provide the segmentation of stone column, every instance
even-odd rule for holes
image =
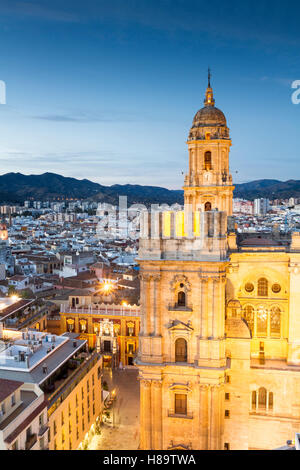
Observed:
[[[162,382],[158,380],[152,381],[152,403],[153,407],[152,418],[152,449],[157,450],[162,450]]]
[[[214,300],[214,283],[213,279],[208,279],[207,288],[208,289],[207,296],[207,335],[210,339],[213,335],[212,326],[213,323],[214,307],[215,298]]]
[[[149,328],[148,334],[153,336],[155,329],[155,325],[156,305],[156,298],[155,300],[156,295],[155,282],[153,276],[151,276],[151,278],[149,282],[148,305]]]
[[[151,421],[152,423],[151,414],[151,381],[143,379],[140,382],[140,421],[141,439],[140,444],[142,450],[151,450],[152,446],[151,445]]]
[[[145,278],[143,274],[139,274],[140,284],[140,300],[141,306],[140,311],[141,315],[140,324],[140,334],[143,335],[145,334],[146,326],[146,283]]]
[[[199,422],[200,420],[200,450],[207,450],[208,448],[208,393],[209,389],[208,385],[202,385],[201,383],[200,388],[200,407],[199,411],[200,417]]]
[[[202,278],[201,283],[201,337],[203,338],[207,338],[208,334],[207,325],[208,303],[208,281],[206,278]]]
[[[149,335],[151,331],[151,312],[150,291],[150,281],[151,277],[147,274],[148,275],[144,275],[145,283],[145,294],[144,315],[144,322],[145,326],[144,333],[145,336],[149,336]]]
[[[221,416],[221,411],[223,407],[220,402],[225,398],[221,396],[221,390],[223,390],[223,386],[219,385],[215,385],[211,387],[211,405],[210,410],[211,414],[210,437],[210,450],[221,450],[222,448],[223,435],[224,421],[224,416]]]
[[[160,288],[160,275],[156,274],[153,279],[154,279],[154,332],[155,336],[160,336],[161,334],[161,325],[160,304],[161,293]]]

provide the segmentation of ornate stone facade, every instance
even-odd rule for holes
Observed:
[[[225,117],[215,106],[210,82],[206,94],[204,110],[196,114],[188,141],[189,155],[189,172],[185,180],[185,203],[190,205],[183,214],[167,213],[144,214],[140,241],[139,260],[141,272],[141,327],[137,362],[141,383],[141,449],[272,449],[280,446],[300,430],[300,318],[298,310],[300,303],[300,237],[293,233],[291,243],[285,247],[261,242],[256,246],[238,246],[236,235],[227,228],[227,216],[231,216],[233,188],[229,171],[229,150],[231,143]]]

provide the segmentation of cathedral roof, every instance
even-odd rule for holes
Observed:
[[[193,126],[191,127],[197,126],[195,127],[204,126],[226,126],[226,119],[224,113],[219,109],[214,106],[206,106],[202,108],[196,113],[196,114],[193,120]]]

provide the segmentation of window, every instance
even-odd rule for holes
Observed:
[[[205,151],[204,161],[205,165],[203,166],[205,166],[205,170],[209,171],[210,170],[212,169],[211,154],[210,150],[209,152],[208,150],[206,153]]]
[[[1,406],[1,411],[2,415],[5,415],[6,412],[5,403],[2,403]]]
[[[128,326],[128,332],[127,336],[133,336],[134,331],[134,327],[130,326],[129,328]]]
[[[260,278],[258,281],[258,296],[262,296],[267,297],[268,295],[268,283],[267,279],[263,278]]]
[[[268,409],[273,410],[273,392],[269,392],[268,403]]]
[[[186,340],[182,338],[178,338],[175,342],[175,362],[187,362],[187,342]]]
[[[261,387],[257,390],[252,391],[251,398],[251,407],[253,411],[258,412],[266,412],[272,410],[273,410],[274,402],[273,392],[268,391],[265,387]]]
[[[85,423],[83,418],[82,420],[82,431],[86,430],[85,429]]]
[[[186,415],[187,413],[187,395],[183,394],[175,394],[175,414],[181,414]]]
[[[89,392],[89,380],[87,380],[87,392]]]
[[[253,292],[254,288],[254,285],[252,283],[248,282],[245,285],[245,291],[248,292],[248,293]]]
[[[185,292],[181,291],[179,292],[178,293],[178,306],[185,306],[186,304],[186,297]]]
[[[93,415],[95,415],[95,404],[93,402]]]
[[[53,426],[53,433],[55,436],[57,432],[57,428],[56,421],[54,421]]]
[[[230,383],[231,381],[230,376],[229,375],[225,375],[225,381],[226,383]]]
[[[225,400],[228,401],[230,400],[230,394],[229,393],[225,393]]]
[[[281,316],[281,312],[279,308],[280,307],[274,307],[271,309],[270,316],[270,335],[273,336],[280,336],[280,330]]]
[[[280,284],[276,283],[274,285],[273,283],[272,290],[274,293],[279,293],[281,291],[281,287]]]
[[[32,428],[33,427],[29,426],[26,431],[26,440],[28,440],[32,434]]]
[[[267,317],[268,317],[266,309],[262,306],[258,308],[257,315],[257,335],[260,336],[266,336],[267,334]]]
[[[253,391],[252,394],[252,401],[251,399],[252,403],[252,408],[254,408],[255,410],[256,406],[256,396],[257,392],[255,391]]]
[[[267,401],[267,390],[263,387],[261,387],[258,391],[258,408],[262,409],[266,409]]]
[[[230,444],[228,443],[224,443],[224,450],[230,450]]]
[[[64,423],[64,414],[62,411],[61,416],[61,424],[63,427]]]
[[[11,406],[14,406],[16,402],[15,395],[16,394],[12,394],[11,399]]]
[[[211,211],[211,203],[210,202],[206,202],[204,208],[205,211]]]
[[[92,384],[94,387],[94,374],[92,374]]]
[[[230,410],[225,410],[225,418],[228,418],[226,419],[230,418]]]

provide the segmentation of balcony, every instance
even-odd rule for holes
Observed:
[[[28,327],[33,323],[37,322],[40,319],[47,315],[49,308],[48,306],[44,306],[40,307],[32,307],[27,313],[23,312],[22,313],[18,312],[17,316],[10,318],[8,318],[5,322],[5,324],[9,327],[11,327],[19,329],[23,328]]]
[[[180,418],[189,419],[193,419],[193,412],[181,413],[175,413],[174,410],[168,410],[168,417],[173,418]]]
[[[193,309],[190,307],[185,305],[181,305],[177,303],[173,304],[169,304],[168,306],[168,310],[171,311],[179,311],[188,312],[192,312]]]
[[[27,437],[25,445],[25,450],[29,450],[34,446],[37,441],[37,434],[31,434],[31,435]]]

